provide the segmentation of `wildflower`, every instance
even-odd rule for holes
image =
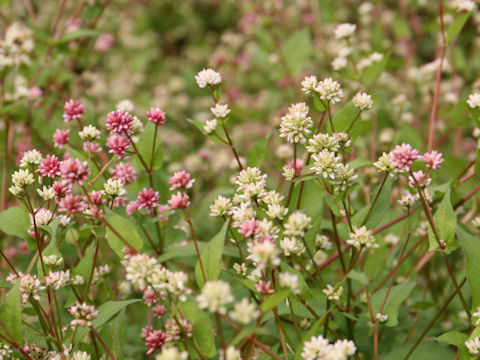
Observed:
[[[244,237],[249,238],[256,236],[260,231],[261,230],[260,223],[259,221],[253,218],[248,220],[247,220],[241,225],[239,230],[237,231],[244,236]]]
[[[172,346],[167,346],[162,348],[161,353],[156,356],[154,360],[186,360],[188,357],[188,352],[184,351],[180,352],[176,347]]]
[[[53,136],[53,138],[54,146],[58,148],[63,148],[64,145],[68,143],[69,138],[70,130],[66,129],[57,129]]]
[[[332,246],[332,244],[328,237],[324,235],[317,234],[315,241],[315,245],[320,247],[321,248],[326,251],[330,250]]]
[[[184,170],[181,171],[173,173],[175,174],[169,179],[169,184],[171,185],[169,189],[171,190],[175,190],[179,188],[182,188],[187,189],[192,187],[195,180],[190,178],[191,177],[190,173],[189,173]]]
[[[70,322],[71,327],[84,326],[92,326],[91,321],[96,318],[99,314],[94,305],[89,305],[85,303],[76,302],[76,304],[68,309],[68,311],[75,319]]]
[[[66,183],[72,184],[76,182],[80,185],[83,185],[84,180],[86,180],[90,172],[88,166],[88,162],[86,161],[83,162],[77,158],[68,158],[60,163],[60,169],[62,178]]]
[[[336,172],[334,181],[333,182],[335,185],[335,191],[344,191],[353,186],[354,181],[359,177],[355,174],[353,169],[350,168],[348,164],[344,165],[345,164],[341,163]]]
[[[217,103],[215,106],[210,108],[211,111],[215,118],[225,118],[230,113],[230,109],[228,108],[228,104],[221,104]]]
[[[70,270],[65,270],[67,271],[62,271],[54,272],[50,271],[48,276],[45,276],[45,282],[47,287],[49,287],[53,288],[57,290],[67,285],[67,284],[70,280]]]
[[[95,43],[95,50],[99,51],[100,52],[107,52],[114,43],[115,39],[113,35],[106,33],[108,34],[103,34],[98,37]]]
[[[271,282],[269,281],[260,280],[255,286],[256,289],[259,293],[268,295],[273,293],[273,291],[271,288]]]
[[[82,146],[83,151],[84,151],[87,153],[93,154],[101,152],[102,150],[101,146],[95,142],[85,141]]]
[[[317,86],[318,82],[316,76],[311,75],[313,76],[306,76],[302,82],[301,81],[302,90],[305,94],[309,94],[314,91]]]
[[[80,119],[85,112],[85,108],[84,105],[79,102],[75,102],[72,98],[69,101],[65,103],[63,117],[65,122],[69,122],[76,119]]]
[[[339,83],[331,78],[327,78],[319,82],[315,90],[318,93],[321,100],[326,100],[334,104],[340,101],[344,96],[344,94]]]
[[[151,108],[146,114],[149,121],[155,124],[160,125],[164,125],[166,122],[165,118],[166,112],[159,108]]]
[[[95,126],[89,125],[83,128],[79,133],[79,137],[84,141],[89,140],[95,140],[100,139],[101,132]]]
[[[422,154],[424,155],[420,157],[424,162],[427,168],[432,168],[430,169],[436,170],[440,168],[442,166],[440,165],[444,160],[441,154],[435,150],[428,153]]]
[[[361,93],[359,92],[354,96],[352,100],[355,106],[361,110],[367,110],[372,108],[373,106],[373,101],[371,96],[366,93]]]
[[[24,186],[30,185],[34,183],[34,178],[33,176],[28,169],[22,170],[24,169],[20,169],[12,174],[12,182],[16,187],[21,188],[26,187]]]
[[[218,120],[216,119],[212,119],[206,121],[204,126],[203,127],[204,131],[208,134],[213,133],[216,129],[218,124]]]
[[[197,83],[200,88],[204,88],[208,85],[218,85],[222,82],[222,78],[220,74],[214,70],[210,68],[206,69],[204,69],[199,72],[195,77],[195,79]]]
[[[478,216],[472,220],[472,224],[476,229],[480,229],[480,216]]]
[[[475,318],[475,322],[473,322],[474,327],[475,326],[479,326],[480,324],[480,307],[477,307],[477,311],[473,313],[472,314],[472,318]]]
[[[340,157],[335,156],[335,153],[329,151],[325,149],[321,151],[321,152],[317,154],[313,154],[312,157],[313,162],[312,169],[316,174],[320,175],[325,179],[329,178],[334,179],[336,174],[338,170],[342,165]]]
[[[222,353],[220,359],[223,360],[242,360],[241,354],[239,350],[235,349],[233,346],[229,346],[226,350],[222,350]]]
[[[465,343],[465,345],[471,355],[478,356],[480,353],[480,339],[477,335],[475,338],[467,340]]]
[[[354,24],[346,23],[342,23],[335,28],[335,30],[334,34],[337,39],[347,38],[354,34],[354,33],[356,29],[356,25]]]
[[[326,295],[328,300],[333,301],[339,301],[343,293],[343,287],[341,286],[337,289],[336,289],[332,286],[328,284],[327,283],[327,288],[322,290],[322,292]]]
[[[127,137],[123,136],[115,135],[111,135],[111,136],[107,138],[107,146],[110,148],[109,153],[113,153],[117,155],[119,159],[121,159],[127,150],[130,144],[130,140]]]
[[[308,115],[309,110],[308,106],[304,103],[296,103],[298,104],[293,104],[289,107],[288,112],[285,116],[281,117],[280,130],[280,137],[286,138],[288,142],[293,143],[306,143],[306,138],[311,132],[311,128],[313,127],[313,123],[312,119]]]
[[[326,358],[327,352],[329,348],[329,344],[327,339],[325,339],[321,336],[316,337],[312,336],[311,340],[305,342],[301,355],[304,360],[318,360]]]
[[[453,0],[450,5],[451,7],[456,9],[457,12],[468,12],[473,11],[476,7],[476,5],[474,1],[470,0]]]
[[[111,133],[119,135],[127,135],[131,134],[131,129],[133,121],[133,116],[127,112],[124,112],[116,110],[111,112],[107,115],[106,123],[106,127]]]
[[[196,299],[198,306],[202,309],[207,309],[213,313],[218,312],[221,314],[226,314],[226,305],[227,305],[235,300],[231,293],[231,289],[229,284],[223,281],[219,280],[213,281],[207,281],[204,286],[200,295],[199,294]]]
[[[215,199],[214,203],[210,205],[210,216],[215,217],[219,217],[229,215],[231,208],[232,204],[230,199],[222,196],[220,195]]]
[[[42,259],[43,259],[44,264],[51,267],[55,267],[60,266],[63,262],[63,257],[60,257],[55,254],[50,254],[52,255],[44,255]]]
[[[134,116],[130,130],[131,130],[131,135],[138,135],[142,133],[144,131],[144,127],[142,121],[136,116]]]
[[[313,258],[315,264],[319,265],[325,262],[326,261],[328,256],[326,252],[322,250],[318,250],[314,253]]]
[[[311,153],[319,153],[324,150],[328,150],[330,152],[336,152],[340,150],[340,145],[338,136],[333,135],[331,136],[328,134],[319,133],[314,135],[309,141],[306,147],[307,151]]]
[[[404,191],[400,199],[398,202],[401,206],[408,207],[412,207],[419,199],[419,194],[412,194],[408,191]]]
[[[256,263],[259,268],[265,268],[268,266],[277,266],[280,264],[279,251],[276,246],[274,242],[270,241],[255,241],[247,243],[247,249],[250,255],[246,258],[251,260]]]
[[[168,337],[169,341],[179,340],[181,335],[183,331],[187,337],[192,337],[193,325],[186,319],[181,316],[177,316],[179,317],[175,320],[171,318],[166,321],[165,326],[166,333]]]
[[[397,169],[392,160],[393,157],[391,153],[387,153],[383,152],[382,157],[381,155],[377,161],[378,162],[373,163],[373,165],[379,172],[386,173],[392,176],[397,172]]]
[[[87,208],[87,206],[83,199],[80,195],[76,195],[68,194],[64,197],[58,202],[59,206],[59,212],[65,212],[69,214],[74,214],[78,212],[81,212]]]
[[[52,214],[50,210],[45,208],[41,208],[39,209],[35,209],[34,212],[34,216],[35,220],[34,222],[33,217],[30,213],[30,218],[32,226],[40,226],[47,225],[50,221],[52,218]]]
[[[387,321],[388,319],[388,315],[384,314],[379,312],[379,313],[376,314],[375,318],[381,323],[383,323]]]
[[[9,187],[9,192],[14,196],[20,198],[22,198],[25,194],[24,188],[16,185]]]
[[[334,59],[331,63],[332,68],[336,71],[342,70],[342,69],[346,68],[347,64],[347,58],[342,56],[338,56],[334,58]]]
[[[117,180],[121,180],[122,182],[125,186],[130,184],[136,181],[137,175],[135,169],[130,164],[121,162],[116,164],[115,168],[110,170],[110,174],[112,175],[112,179]]]
[[[26,304],[30,296],[37,301],[40,300],[39,292],[45,289],[41,282],[36,275],[24,274],[20,274],[20,293],[22,300],[22,304]]]
[[[31,165],[39,165],[42,158],[41,154],[38,150],[34,149],[32,150],[26,151],[23,155],[21,160],[20,163],[20,167],[24,168]]]
[[[61,176],[61,169],[60,162],[56,156],[54,155],[47,155],[46,158],[42,159],[39,168],[35,171],[40,174],[41,177],[47,177],[52,178],[56,177]]]
[[[367,230],[366,226],[361,226],[360,228],[356,227],[353,228],[354,232],[349,234],[350,238],[345,242],[348,244],[353,246],[358,249],[364,246],[364,247],[369,248],[374,248],[379,246],[376,243],[376,238],[372,235],[372,231]]]
[[[392,162],[395,167],[399,170],[408,172],[410,170],[410,166],[413,162],[419,158],[419,154],[418,150],[414,149],[411,145],[403,143],[402,145],[397,145],[391,153],[392,157]]]
[[[172,209],[173,210],[188,208],[190,205],[189,198],[187,194],[179,192],[175,193],[177,194],[173,194],[170,200],[168,200],[168,203]]]
[[[126,191],[123,186],[123,184],[121,180],[116,180],[109,178],[106,183],[103,184],[104,188],[103,193],[109,196],[120,196],[125,195]]]
[[[431,184],[431,179],[428,173],[424,173],[421,170],[417,172],[413,172],[413,177],[409,175],[409,184],[412,188],[416,188],[417,187],[424,188]]]
[[[160,200],[160,195],[153,189],[148,189],[144,188],[141,192],[138,193],[137,202],[138,206],[138,210],[142,209],[146,209],[149,214],[150,214],[153,209],[154,208],[159,207],[158,200]]]
[[[146,288],[148,283],[148,279],[152,273],[158,269],[157,263],[155,259],[151,257],[146,254],[137,254],[130,256],[126,256],[122,263],[125,268],[126,272],[126,279],[131,282],[134,288],[139,291],[144,291]]]
[[[258,317],[260,313],[257,309],[257,305],[255,303],[251,303],[245,296],[241,301],[234,304],[234,309],[229,314],[230,318],[240,323],[245,325],[249,323]]]
[[[284,225],[285,230],[284,233],[287,236],[292,236],[301,237],[305,236],[305,233],[310,229],[311,225],[311,218],[306,215],[302,212],[297,211],[297,212],[291,214]]]
[[[71,184],[68,183],[63,181],[56,181],[52,186],[55,192],[55,196],[58,198],[62,198],[66,196],[71,190]]]
[[[293,293],[300,293],[298,276],[294,274],[291,274],[287,272],[281,272],[279,275],[279,285],[284,288],[290,288]]]

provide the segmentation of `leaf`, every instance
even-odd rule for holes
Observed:
[[[368,229],[371,229],[378,225],[388,210],[390,205],[391,191],[393,181],[391,176],[386,177],[385,184],[377,186],[372,199],[370,205],[360,211],[363,211],[358,216],[357,223],[361,218],[360,224],[365,224]],[[368,214],[368,218],[365,218],[367,215]],[[370,211],[369,215],[367,211]],[[379,193],[380,189],[382,191]],[[366,211],[364,210],[369,209]]]
[[[398,323],[398,314],[400,306],[409,296],[416,284],[412,282],[408,282],[398,285],[392,287],[384,309],[382,314],[388,315],[388,318],[384,325],[388,327],[395,327]],[[375,314],[379,312],[385,297],[387,290],[386,286],[375,293],[372,297],[372,307]]]
[[[207,133],[204,129],[205,122],[204,124],[204,122],[191,119],[187,119],[187,121],[193,125],[198,129],[199,129],[202,134],[206,136],[211,140],[216,143],[223,144],[227,143],[225,132],[222,127],[221,125],[218,125],[215,131],[218,135],[218,136],[213,133]],[[218,138],[220,137],[221,139]]]
[[[322,112],[326,110],[326,108],[325,104],[320,98],[318,94],[319,93],[314,93],[313,96],[313,101],[315,109],[319,112]]]
[[[12,207],[4,211],[0,212],[0,230],[5,233],[9,235],[16,236],[20,238],[25,239],[29,238],[28,229],[31,227],[29,215],[25,211],[19,207]]]
[[[464,253],[466,260],[466,277],[472,291],[472,308],[475,309],[480,305],[480,263],[478,260],[480,257],[480,240],[461,226],[457,226],[457,230],[458,242]]]
[[[282,271],[283,272],[287,272],[291,274],[296,275],[298,278],[299,289],[300,291],[299,295],[300,295],[305,298],[309,298],[313,295],[305,280],[303,274],[286,263],[282,262],[280,266]]]
[[[187,302],[181,304],[181,308],[184,316],[189,322],[193,324],[193,341],[195,341],[202,352],[205,356],[210,358],[216,355],[215,339],[213,335],[212,328],[212,324],[210,319],[206,313],[199,309],[195,302]]]
[[[260,168],[264,160],[268,147],[268,142],[271,136],[271,132],[264,137],[264,138],[259,141],[248,151],[247,156],[247,167],[256,167]]]
[[[142,134],[136,144],[139,153],[148,167],[150,167],[152,156],[152,151],[154,140],[155,140],[155,149],[153,153],[153,169],[156,170],[160,169],[163,163],[164,157],[164,151],[162,143],[160,138],[157,133],[156,139],[155,139],[156,129],[155,124],[149,121]]]
[[[122,259],[124,255],[123,252],[123,248],[129,246],[117,235],[121,235],[131,246],[138,250],[144,245],[140,237],[134,224],[125,218],[117,214],[110,210],[106,209],[105,215],[108,222],[110,226],[107,226],[106,234],[108,243],[114,252]]]
[[[446,36],[446,41],[447,47],[451,41],[457,37],[463,28],[465,24],[472,14],[472,10],[471,12],[466,13],[459,17],[450,25],[446,31],[445,38]]]
[[[358,282],[363,285],[367,285],[369,281],[368,282],[368,278],[364,272],[357,271],[355,270],[351,270],[348,275],[348,279],[349,278]]]
[[[385,54],[387,55],[384,55],[382,60],[379,61],[374,63],[368,67],[365,68],[362,73],[362,78],[363,82],[367,85],[371,85],[374,84],[384,71],[386,67],[389,60],[390,54]]]
[[[458,246],[455,240],[455,229],[457,221],[450,199],[450,189],[448,189],[445,194],[433,217],[436,228],[440,239],[446,242],[447,246],[444,251],[448,254],[457,249]],[[435,250],[439,248],[433,229],[430,226],[428,230],[429,240],[429,250]]]
[[[0,333],[8,338],[11,338],[16,341],[19,345],[23,346],[22,327],[22,319],[19,288],[19,283],[17,282],[12,288],[9,292],[0,308],[0,318],[6,329],[0,326]]]
[[[455,331],[451,331],[446,333],[445,333],[440,336],[435,338],[437,340],[448,344],[453,345],[458,348],[460,359],[470,359],[468,350],[465,345],[465,343],[468,339],[468,335],[466,334]]]
[[[333,118],[333,124],[336,132],[346,132],[350,127],[348,134],[353,143],[360,133],[361,127],[361,119],[359,118],[356,120],[354,125],[350,128],[351,124],[356,118],[359,114],[360,110],[352,103],[354,102],[349,102],[348,104],[341,108],[338,112]]]
[[[284,288],[286,289],[281,289],[279,290],[275,293],[267,297],[261,306],[261,309],[264,313],[269,311],[276,307],[279,303],[288,297],[291,292],[291,288]]]
[[[221,262],[224,245],[228,230],[229,226],[229,221],[226,221],[219,233],[209,242],[205,250],[201,254],[201,258],[203,266],[205,273],[206,281],[210,281],[218,279],[220,272]],[[204,280],[200,266],[200,262],[197,261],[195,268],[195,276],[197,284],[201,289],[204,284]]]
[[[286,40],[283,45],[282,50],[286,60],[287,65],[290,70],[292,76],[296,76],[300,74],[303,70],[305,66],[307,61],[311,56],[313,52],[312,43],[310,33],[307,27],[305,27],[300,30],[290,35]]]
[[[60,39],[56,41],[55,42],[56,45],[64,44],[65,43],[82,38],[89,37],[95,37],[101,34],[100,33],[100,32],[96,30],[86,29],[78,29],[80,30],[76,30],[68,32]]]
[[[475,176],[478,178],[480,178],[480,149],[478,152],[477,150],[477,155],[474,168]]]

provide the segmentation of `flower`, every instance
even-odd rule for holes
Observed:
[[[57,290],[67,285],[67,284],[70,280],[70,270],[65,270],[67,271],[62,271],[54,272],[50,271],[48,276],[45,276],[45,282],[47,287],[49,287],[53,288]]]
[[[115,135],[111,135],[111,136],[107,138],[107,146],[110,148],[109,153],[113,153],[117,155],[119,159],[121,159],[127,150],[130,144],[130,140],[127,137],[123,136]]]
[[[20,163],[20,167],[24,168],[29,166],[32,165],[39,165],[42,158],[41,154],[38,150],[34,149],[32,150],[26,151],[23,155],[21,160]]]
[[[359,108],[361,110],[367,110],[372,108],[373,106],[373,101],[371,95],[366,94],[368,93],[363,93],[359,92],[354,96],[352,100],[355,106]]]
[[[353,246],[358,249],[362,247],[371,248],[375,248],[379,246],[376,244],[376,240],[371,231],[367,230],[366,226],[357,227],[353,227],[354,232],[349,234],[350,238],[345,242],[348,244]]]
[[[444,160],[442,154],[435,150],[434,150],[429,153],[425,153],[419,158],[424,161],[427,168],[432,168],[430,169],[436,170],[440,168],[442,166],[440,165]]]
[[[155,331],[150,331],[146,337],[146,344],[145,344],[148,348],[147,355],[150,355],[154,353],[156,349],[160,349],[168,340],[168,338],[166,334],[161,330],[153,330]]]
[[[115,165],[115,168],[110,170],[110,174],[112,175],[112,179],[117,180],[121,180],[124,185],[128,185],[136,181],[137,175],[137,174],[134,168],[130,164],[121,162]]]
[[[318,81],[316,77],[317,76],[312,75],[310,76],[306,76],[302,82],[301,81],[302,90],[305,94],[309,94],[312,92],[314,92],[316,87],[317,87]]]
[[[70,130],[66,129],[57,129],[54,134],[53,137],[54,146],[58,148],[63,148],[64,145],[68,143],[69,138]]]
[[[393,157],[391,153],[387,153],[383,152],[383,153],[375,163],[373,163],[374,167],[380,172],[387,173],[392,176],[397,172],[397,168],[394,165],[392,159]]]
[[[421,170],[417,172],[413,172],[413,177],[409,175],[409,184],[412,188],[416,188],[417,187],[424,188],[431,184],[431,179],[428,173],[424,173]]]
[[[12,183],[17,187],[22,188],[26,186],[34,183],[34,178],[33,176],[28,169],[20,169],[12,174]]]
[[[213,119],[205,121],[205,123],[203,127],[204,131],[208,134],[214,132],[218,124],[218,120],[216,119]]]
[[[332,68],[336,71],[338,71],[344,69],[347,65],[347,58],[342,56],[338,56],[334,58],[334,59],[331,63]]]
[[[240,227],[241,228],[237,231],[244,236],[244,237],[249,238],[256,236],[261,230],[260,222],[257,220],[253,218],[253,219],[246,220]]]
[[[186,360],[188,357],[188,352],[184,351],[180,352],[176,347],[172,346],[166,346],[161,349],[161,353],[156,356],[154,360]]]
[[[215,199],[214,203],[210,205],[210,213],[209,215],[213,217],[219,217],[228,215],[230,212],[232,204],[230,199],[222,196],[220,195]]]
[[[115,39],[113,35],[106,33],[108,34],[103,34],[98,37],[95,43],[95,50],[99,51],[100,52],[107,52],[114,43]]]
[[[200,88],[204,88],[208,85],[218,85],[222,82],[222,78],[220,74],[214,70],[210,68],[206,69],[204,69],[199,72],[195,77],[195,79],[197,83]]]
[[[410,170],[410,166],[413,162],[419,158],[419,154],[418,150],[414,149],[411,145],[403,143],[402,145],[397,145],[391,153],[392,157],[392,162],[395,167],[399,170],[408,172]]]
[[[34,218],[30,213],[30,218],[32,226],[37,226],[35,227],[46,225],[49,223],[52,218],[52,212],[48,209],[43,208],[39,208],[34,210]]]
[[[61,169],[60,162],[56,156],[54,155],[47,155],[46,158],[42,159],[39,168],[35,171],[40,174],[41,177],[47,177],[52,178],[56,177],[61,176]]]
[[[154,191],[155,190],[151,188],[149,189],[144,188],[141,192],[138,193],[138,197],[136,202],[137,204],[137,208],[138,210],[142,209],[146,209],[149,214],[150,214],[153,208],[159,207],[158,200],[160,200],[160,196],[158,192]]]
[[[196,300],[200,309],[207,309],[213,313],[217,312],[221,314],[226,314],[226,306],[235,300],[231,293],[231,289],[229,284],[221,280],[216,280],[212,281],[207,281],[202,289],[201,294],[197,296]]]
[[[146,114],[149,121],[158,125],[163,125],[166,123],[165,116],[166,115],[165,111],[159,108],[151,108]]]
[[[224,104],[224,105],[218,103],[214,106],[216,107],[211,107],[210,109],[213,115],[217,118],[224,118],[230,113],[230,109],[228,108],[228,104]]]
[[[281,117],[280,130],[280,137],[286,138],[288,142],[293,143],[305,143],[307,139],[306,138],[311,132],[311,128],[313,127],[313,123],[312,119],[308,115],[309,110],[308,106],[304,103],[296,103],[298,104],[293,104],[289,107],[288,112],[285,116]]]
[[[343,287],[341,286],[337,289],[336,289],[332,286],[328,284],[327,283],[327,288],[322,290],[322,292],[326,295],[328,300],[333,301],[339,301],[341,296],[343,293]]]
[[[463,11],[468,12],[472,11],[476,8],[476,4],[474,1],[470,0],[454,0],[450,3],[450,7],[455,8],[457,12],[461,12]]]
[[[480,353],[480,339],[477,335],[475,338],[465,341],[465,345],[471,355],[478,356]]]
[[[190,178],[191,177],[190,173],[189,173],[184,170],[181,171],[173,173],[175,174],[169,179],[169,184],[171,185],[169,189],[171,190],[175,190],[180,188],[184,188],[187,189],[192,187],[195,180]]]
[[[281,272],[279,275],[279,285],[284,288],[290,288],[294,294],[295,292],[296,294],[300,292],[299,285],[299,280],[297,275],[288,273],[289,272]]]
[[[26,304],[31,295],[36,301],[40,300],[39,292],[45,289],[41,282],[36,275],[25,274],[19,273],[20,279],[20,294],[23,304]]]
[[[79,132],[79,136],[82,140],[86,141],[87,140],[96,140],[100,138],[101,132],[96,127],[91,125],[86,125],[88,126],[83,127],[82,131]]]
[[[255,303],[251,303],[245,296],[241,301],[234,304],[234,309],[229,314],[230,318],[242,324],[246,325],[259,316],[260,312],[257,310],[257,306]]]
[[[60,199],[58,203],[60,207],[59,210],[61,212],[65,212],[70,214],[74,214],[78,212],[81,212],[87,208],[87,204],[83,201],[83,198],[79,195],[67,194],[64,198]]]
[[[305,233],[310,229],[311,225],[311,218],[304,214],[303,212],[298,211],[291,214],[284,225],[284,230],[285,228],[284,234],[287,236],[301,237],[305,236]]]
[[[178,192],[172,196],[170,200],[168,200],[168,203],[172,209],[172,210],[176,210],[182,208],[188,208],[190,204],[188,195],[187,194],[183,194],[180,192]]]
[[[61,178],[68,184],[72,184],[76,182],[80,185],[83,185],[84,180],[87,180],[90,171],[88,167],[88,162],[86,161],[83,162],[77,158],[68,158],[60,163]]]
[[[315,90],[319,95],[320,99],[329,101],[334,104],[340,101],[344,96],[344,94],[339,83],[331,78],[327,78],[319,82]]]
[[[354,34],[355,30],[356,30],[356,26],[355,24],[347,23],[343,23],[338,25],[335,29],[334,34],[337,39],[347,38]]]
[[[103,193],[109,196],[120,196],[125,195],[126,191],[121,180],[115,180],[111,178],[107,180],[107,182],[103,184],[104,188]]]
[[[326,178],[334,179],[338,170],[342,165],[340,157],[335,156],[335,153],[329,151],[325,149],[320,152],[320,153],[312,155],[313,164],[312,169],[316,174],[321,175],[323,178],[328,179]]]
[[[127,112],[123,112],[118,110],[114,110],[116,111],[111,112],[107,115],[106,124],[106,128],[114,134],[121,135],[125,134],[128,135],[131,133],[131,129],[133,121],[133,116]]]
[[[69,122],[75,119],[80,119],[85,112],[85,108],[84,105],[79,102],[75,102],[72,98],[69,101],[65,103],[63,117],[65,122]]]
[[[379,313],[376,314],[375,318],[381,323],[383,323],[387,321],[388,319],[388,315],[384,314],[379,312]]]

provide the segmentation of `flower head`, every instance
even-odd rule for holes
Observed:
[[[65,103],[63,117],[65,122],[69,122],[76,119],[80,119],[83,115],[85,113],[85,109],[84,105],[79,102],[77,102],[72,99],[69,100],[69,101]]]
[[[159,108],[151,108],[146,114],[149,121],[158,125],[164,125],[166,121],[165,118],[166,112]]]
[[[204,88],[208,85],[218,85],[222,82],[222,78],[220,74],[214,70],[210,68],[206,69],[204,69],[198,73],[195,77],[195,79],[197,83],[200,88]]]

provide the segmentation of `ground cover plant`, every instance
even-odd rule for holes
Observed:
[[[480,216],[479,212],[480,62],[478,57],[480,18],[475,0],[396,1],[312,0],[287,1],[157,0],[135,1],[89,0],[67,1],[0,0],[0,275],[0,359],[144,359],[167,360],[194,359],[326,359],[474,359],[480,357]]]

